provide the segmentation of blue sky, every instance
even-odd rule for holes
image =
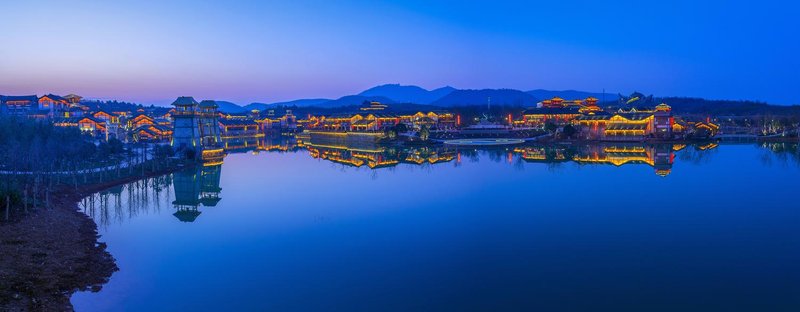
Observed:
[[[800,104],[797,93],[799,61],[796,56],[800,43],[795,15],[799,5],[784,1],[675,1],[651,3],[636,1],[285,1],[122,1],[2,1],[0,9],[4,16],[0,43],[0,94],[76,93],[92,97],[164,104],[181,95],[248,103],[319,97],[335,98],[386,83],[416,84],[429,89],[449,85],[459,88],[574,89],[592,91],[605,90],[728,99],[750,99],[782,104]]]

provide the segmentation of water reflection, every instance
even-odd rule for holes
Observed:
[[[179,220],[183,222],[193,222],[201,213],[198,208],[201,204],[204,207],[214,207],[221,200],[220,195],[221,189],[219,185],[220,183],[222,165],[214,165],[212,166],[200,166],[195,169],[182,171],[174,174],[173,184],[175,193],[175,199],[172,204],[176,211],[173,215]]]
[[[228,154],[247,153],[257,155],[262,152],[273,153],[293,152],[299,157],[309,157],[348,167],[365,168],[376,170],[401,166],[428,167],[448,163],[457,168],[463,161],[476,162],[481,160],[508,164],[522,170],[529,163],[543,164],[556,171],[565,163],[574,163],[579,165],[650,166],[659,177],[671,174],[675,160],[701,164],[715,153],[717,143],[709,143],[692,145],[678,144],[645,145],[641,144],[534,145],[483,149],[440,146],[408,147],[390,147],[368,146],[364,147],[332,146],[307,144],[297,140],[277,139],[261,139],[246,143],[246,147],[228,150]],[[221,199],[220,183],[223,165],[201,166],[169,175],[144,179],[123,185],[86,197],[81,203],[82,210],[103,228],[143,214],[159,213],[163,207],[170,207],[176,219],[182,222],[194,222],[202,213],[203,209],[217,206]],[[765,151],[762,162],[768,164],[779,162],[800,164],[797,144],[777,143],[761,144]]]
[[[134,218],[140,215],[152,213],[157,214],[161,211],[162,207],[169,207],[173,191],[173,174],[155,177],[147,178],[108,189],[102,192],[93,194],[83,199],[79,204],[82,211],[94,220],[102,228],[106,228],[113,223],[122,224],[125,220]]]
[[[764,149],[761,159],[762,164],[767,165],[779,164],[784,165],[788,165],[792,164],[796,165],[800,165],[800,144],[796,143],[778,142],[765,142],[760,144],[760,147]]]
[[[658,144],[654,145],[632,144],[549,145],[532,145],[484,149],[462,148],[444,146],[434,147],[404,148],[358,147],[311,145],[306,146],[311,157],[353,167],[366,167],[373,169],[397,166],[401,164],[430,165],[454,161],[459,165],[464,159],[476,163],[482,156],[493,162],[506,162],[521,168],[526,163],[543,163],[554,169],[561,163],[572,162],[583,165],[611,165],[615,166],[632,165],[647,165],[653,168],[656,175],[665,176],[670,174],[678,152],[683,151],[680,156],[685,160],[700,160],[706,157],[718,146],[714,143],[688,146],[684,144]]]

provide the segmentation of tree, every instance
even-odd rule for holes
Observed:
[[[577,131],[573,125],[569,124],[568,124],[564,126],[562,131],[564,135],[568,138],[570,138],[574,135],[575,135]]]
[[[556,131],[558,127],[557,126],[557,125],[551,122],[546,122],[544,127],[547,132],[551,132],[552,133]]]
[[[403,123],[399,123],[393,127],[395,132],[399,134],[400,133],[407,132],[408,130],[408,128],[406,124]]]
[[[428,128],[428,126],[422,126],[419,132],[419,136],[423,141],[427,141],[429,139],[430,131]]]

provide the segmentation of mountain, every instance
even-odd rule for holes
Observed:
[[[274,106],[273,104],[259,103],[255,102],[247,105],[242,108],[246,111],[258,110],[261,111],[268,109],[270,107]]]
[[[381,96],[369,96],[353,95],[345,96],[335,100],[331,100],[320,104],[315,106],[322,107],[336,107],[357,105],[361,105],[365,101],[377,101],[386,104],[393,104],[397,102],[389,98]]]
[[[318,106],[326,102],[332,101],[329,99],[315,98],[317,99],[301,99],[289,101],[273,103],[269,105],[276,106],[294,106],[303,107],[314,106]],[[255,104],[257,103],[252,103]]]
[[[226,113],[241,113],[247,111],[247,109],[241,106],[231,102],[225,101],[215,101],[219,107],[218,108],[219,111]]]
[[[416,86],[411,85],[405,86],[397,84],[385,84],[387,85],[376,86],[360,93],[357,95],[369,97],[385,97],[393,100],[394,102],[401,103],[429,104],[443,97],[456,90],[456,89],[449,86],[433,90],[429,90]]]
[[[490,98],[492,105],[530,106],[536,105],[537,100],[535,97],[522,91],[511,89],[485,89],[481,90],[455,90],[443,97],[431,103],[431,105],[446,107],[473,105],[486,105]]]
[[[606,102],[612,101],[616,101],[619,99],[619,95],[615,93],[606,92],[605,95],[602,93],[596,93],[581,91],[573,90],[555,91],[549,90],[537,89],[529,91],[526,92],[539,100],[543,100],[550,99],[556,96],[567,100],[584,99],[590,97],[595,97],[601,101],[605,98]]]

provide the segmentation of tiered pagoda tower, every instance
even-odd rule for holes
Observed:
[[[171,104],[175,107],[175,111],[172,115],[174,128],[172,145],[176,151],[180,151],[193,150],[196,156],[201,156],[202,161],[221,162],[223,156],[223,151],[219,144],[220,140],[220,136],[219,127],[217,119],[217,110],[218,106],[215,101],[206,100],[199,103],[192,97],[179,97]]]

